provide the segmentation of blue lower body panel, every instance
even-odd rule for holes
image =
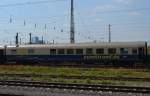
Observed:
[[[125,61],[139,61],[140,59],[138,55],[120,55],[120,59],[118,60]]]
[[[109,60],[107,61],[118,61],[127,62],[125,61],[130,62],[136,62],[140,60],[139,56],[137,55],[21,55],[23,56],[19,55],[21,56],[17,55],[9,55],[8,57],[7,55],[7,60],[8,62],[15,61],[21,62],[25,61],[38,62],[53,62],[57,61],[59,62],[63,61],[61,62],[66,61],[78,61],[76,62],[81,61],[96,61],[94,62],[98,61],[97,62],[105,61]],[[150,61],[150,57],[149,55],[149,59]]]
[[[37,61],[41,62],[45,62],[60,61],[79,61],[83,59],[83,56],[73,55],[37,55],[23,56],[14,56],[11,55],[7,56],[7,61],[29,61],[36,62]]]

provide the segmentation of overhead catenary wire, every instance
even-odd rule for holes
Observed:
[[[10,7],[21,6],[30,5],[41,4],[48,3],[52,3],[60,1],[68,1],[66,0],[48,0],[42,1],[43,0],[39,1],[29,2],[20,3],[16,3],[12,4],[14,3],[10,4],[0,5],[0,7]]]
[[[95,13],[101,13],[99,14],[106,13],[113,13],[124,12],[137,11],[150,10],[150,8],[138,8],[134,9],[128,9],[116,10],[105,11],[97,12]]]
[[[87,28],[85,27],[85,24],[78,11],[76,11],[78,17],[78,21],[80,21],[82,26],[83,26],[83,28]],[[76,34],[82,36],[83,38],[88,39],[90,40],[90,37],[86,35],[86,36],[81,32]],[[86,31],[90,33],[90,31],[86,29]],[[78,7],[76,7],[77,9],[78,10]],[[80,23],[78,22],[78,23]],[[79,19],[80,19],[80,20]]]

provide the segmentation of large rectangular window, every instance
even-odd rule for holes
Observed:
[[[50,49],[50,55],[56,55],[56,49]]]
[[[109,48],[108,50],[108,54],[116,54],[116,49],[114,48]]]
[[[67,54],[74,54],[74,49],[67,49]]]
[[[88,55],[92,55],[93,53],[93,49],[91,48],[87,48],[86,51],[87,56]]]
[[[62,54],[60,55],[65,54],[65,50],[63,49],[58,49],[58,54]]]
[[[128,54],[128,48],[120,48],[120,54]]]
[[[104,54],[104,49],[102,48],[98,48],[100,49],[96,49],[96,54]]]
[[[83,54],[83,49],[76,49],[76,54],[81,55]]]

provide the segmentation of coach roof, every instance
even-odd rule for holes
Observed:
[[[40,44],[42,45],[37,44],[25,45],[21,45],[17,48],[82,48],[86,47],[87,48],[102,47],[111,47],[109,48],[114,47],[144,47],[145,46],[145,42],[114,42],[110,43],[106,42],[102,42],[98,43],[77,43],[73,44],[65,43],[49,44]],[[8,48],[15,48],[15,46],[8,46]]]

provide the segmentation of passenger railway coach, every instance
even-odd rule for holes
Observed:
[[[150,47],[147,48],[147,43],[145,42],[118,42],[106,43],[102,42],[104,43],[87,43],[67,44],[59,44],[39,45],[21,45],[17,47],[15,46],[4,46],[0,47],[0,62],[2,63],[6,62],[10,62],[25,63],[23,62],[30,63],[39,63],[44,62],[48,63],[53,62],[75,62],[80,63],[95,64],[93,63],[100,64],[125,64],[132,64],[138,62],[144,62],[148,58],[150,59],[148,56],[149,53],[150,55]]]

